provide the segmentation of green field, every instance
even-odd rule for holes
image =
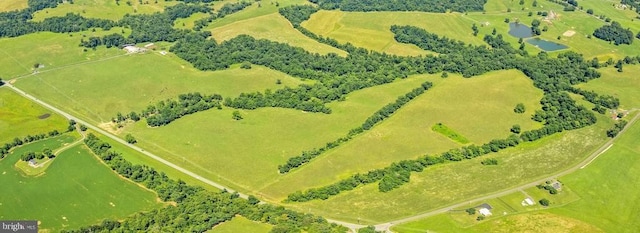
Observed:
[[[92,18],[99,18],[115,20],[121,19],[126,14],[149,14],[155,12],[162,12],[166,6],[174,5],[178,3],[177,1],[165,0],[159,0],[145,1],[145,4],[142,4],[138,1],[130,0],[131,5],[126,4],[127,1],[121,0],[118,6],[114,0],[74,0],[73,4],[65,3],[58,5],[56,8],[40,10],[34,14],[34,21],[41,21],[46,18],[58,16],[63,16],[70,12],[82,15],[83,17]]]
[[[125,52],[117,49],[109,49],[101,48],[84,52],[82,48],[78,46],[83,37],[100,36],[115,33],[119,33],[124,29],[120,28],[114,28],[109,31],[81,32],[65,34],[46,32],[36,33],[13,38],[0,38],[0,64],[3,64],[3,69],[0,70],[0,77],[6,80],[19,76],[27,75],[33,73],[34,69],[34,64],[38,63],[45,66],[37,69],[40,73],[74,64],[95,62],[103,59],[125,54]],[[124,32],[129,33],[128,29]]]
[[[463,136],[457,133],[452,129],[441,123],[436,123],[431,129],[435,132],[437,132],[450,139],[461,144],[466,144],[470,142],[470,141]]]
[[[533,87],[530,81],[516,70],[492,72],[482,76],[466,79],[454,74],[445,80],[438,74],[425,76],[434,83],[433,87],[407,104],[388,119],[372,129],[337,148],[330,151],[294,172],[283,175],[264,188],[263,193],[271,193],[281,200],[291,193],[303,189],[330,184],[353,174],[387,166],[391,163],[405,159],[413,159],[428,153],[439,153],[461,146],[453,141],[431,130],[434,124],[441,122],[455,129],[474,143],[481,144],[496,138],[506,138],[509,134],[509,128],[514,124],[521,124],[524,128],[531,129],[539,127],[538,123],[531,121],[529,114],[516,114],[510,109],[520,101],[526,105],[528,109],[539,109],[539,101],[542,97],[542,92]],[[490,88],[478,89],[479,86],[493,86]]]
[[[230,221],[226,222],[214,227],[212,230],[208,231],[210,233],[234,233],[241,232],[262,233],[266,233],[271,232],[272,226],[267,224],[255,222],[240,216],[236,216]]]
[[[22,9],[27,8],[27,0],[4,0],[0,1],[0,12],[9,11],[18,10]]]
[[[29,135],[44,133],[54,130],[65,131],[68,124],[67,120],[61,116],[50,111],[33,102],[32,102],[7,88],[0,88],[0,145],[12,140],[16,137],[22,137]]]
[[[34,95],[71,113],[95,123],[107,122],[119,112],[141,111],[149,105],[158,101],[176,97],[180,94],[191,92],[200,92],[204,94],[218,93],[226,97],[234,97],[244,92],[262,91],[269,88],[276,89],[285,86],[296,86],[304,82],[280,72],[254,65],[252,69],[240,69],[238,65],[230,69],[220,71],[204,72],[197,70],[187,63],[171,54],[164,55],[154,52],[139,54],[123,56],[103,61],[70,67],[49,72],[45,72],[19,80],[15,85]],[[282,85],[275,84],[278,79],[282,81]]]
[[[566,187],[570,187],[573,193],[579,196],[579,200],[571,201],[563,205],[553,207],[553,199],[551,208],[534,211],[528,210],[518,210],[522,213],[498,218],[475,225],[471,227],[462,225],[446,213],[422,220],[397,226],[392,229],[398,232],[424,232],[425,230],[441,232],[510,232],[514,231],[543,232],[633,232],[640,227],[639,223],[634,220],[640,216],[636,210],[640,208],[640,204],[637,200],[640,194],[637,188],[640,183],[638,176],[640,172],[640,148],[636,142],[640,136],[640,124],[636,123],[620,137],[608,151],[602,154],[584,169],[560,178]],[[507,200],[523,198],[515,193],[501,198]],[[527,191],[529,194],[536,195],[535,191],[530,191],[537,188],[533,188]]]
[[[113,218],[118,219],[140,211],[160,207],[161,203],[157,202],[155,193],[143,189],[131,182],[120,177],[103,164],[87,149],[80,145],[72,147],[57,156],[44,175],[36,177],[24,177],[13,167],[21,154],[27,151],[40,151],[44,148],[58,148],[77,139],[71,136],[66,135],[49,139],[15,149],[8,157],[0,161],[0,185],[6,187],[4,195],[0,195],[0,219],[35,219],[41,222],[40,228],[54,231],[67,228],[75,228],[100,222],[103,218]]]
[[[622,73],[617,72],[616,68],[610,67],[598,70],[603,74],[601,78],[593,80],[587,83],[578,85],[578,87],[604,94],[612,95],[620,99],[620,108],[625,109],[640,108],[640,82],[640,78],[637,76],[640,72],[640,65],[624,65]]]

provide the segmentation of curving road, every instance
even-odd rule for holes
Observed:
[[[612,146],[617,137],[611,139],[604,144],[581,162],[570,168],[547,177],[516,187],[473,199],[412,216],[388,222],[375,225],[377,231],[391,232],[390,227],[399,224],[413,221],[448,212],[453,209],[460,208],[466,205],[470,202],[478,202],[507,195],[521,190],[533,187],[548,180],[563,176],[569,174],[585,167],[598,157],[601,154]],[[235,191],[192,172],[138,147],[128,143],[122,139],[100,128],[80,119],[38,99],[19,89],[8,82],[4,85],[17,93],[67,118],[74,120],[78,123],[82,124],[93,130],[110,138],[166,165],[211,186],[221,189],[225,189],[231,192]],[[327,219],[329,222],[338,224],[348,228],[355,233],[358,229],[367,226],[337,220]],[[618,135],[623,133],[640,118],[640,114],[637,114]],[[247,199],[248,195],[239,193],[240,197]],[[636,111],[639,109],[634,109],[631,111]]]

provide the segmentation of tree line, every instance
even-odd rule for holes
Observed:
[[[127,115],[123,115],[122,113],[118,113],[117,116],[112,118],[112,122],[117,123],[123,122],[127,120],[138,121],[142,118],[146,118],[147,125],[154,127],[166,125],[177,119],[197,112],[215,108],[221,109],[222,107],[221,102],[223,98],[220,94],[203,95],[195,91],[194,93],[180,94],[176,100],[172,99],[157,102],[156,104],[149,105],[140,113],[132,112]]]
[[[236,3],[227,3],[220,8],[217,13],[215,12],[210,12],[208,17],[194,21],[194,26],[192,30],[199,31],[213,21],[220,18],[224,18],[227,15],[235,13],[253,4],[249,1],[241,1]]]
[[[598,28],[593,32],[593,36],[600,39],[607,41],[612,42],[616,45],[625,44],[632,44],[634,39],[634,35],[632,31],[628,29],[623,28],[618,22],[614,21],[610,23],[612,24],[602,26],[602,27]]]
[[[437,0],[308,0],[311,2],[317,4],[324,10],[333,10],[338,9],[344,11],[356,11],[360,12],[377,11],[418,11],[443,13],[449,11],[465,12],[476,11],[483,11],[486,0],[461,0],[457,1]]]
[[[16,137],[10,142],[5,143],[0,149],[0,159],[4,158],[8,154],[9,154],[11,149],[29,143],[38,141],[57,136],[61,134],[59,131],[54,129],[54,130],[50,131],[46,133],[42,133],[31,135],[30,134],[23,137]],[[71,132],[75,129],[76,121],[70,120],[67,128],[67,132]]]
[[[404,95],[398,97],[394,103],[388,104],[374,113],[360,126],[350,130],[346,136],[327,143],[324,147],[317,149],[315,148],[309,151],[304,151],[298,156],[290,157],[284,165],[278,165],[278,169],[281,174],[287,173],[292,169],[299,167],[307,163],[312,159],[331,149],[339,146],[344,143],[349,141],[354,137],[372,128],[373,126],[389,117],[407,103],[422,94],[427,90],[432,87],[432,83],[427,81],[422,83],[420,87],[414,89]]]
[[[624,120],[621,120],[616,123],[606,132],[607,136],[613,138],[621,131],[622,131],[628,122]]]
[[[113,151],[108,143],[102,141],[93,134],[89,134],[84,141],[88,148],[102,160],[115,172],[156,192],[159,198],[164,201],[176,202],[176,204],[153,210],[138,213],[121,220],[107,219],[96,225],[82,227],[74,230],[66,230],[62,232],[130,232],[147,231],[170,232],[204,232],[219,224],[230,220],[239,215],[251,220],[273,225],[272,232],[346,232],[346,228],[335,224],[331,224],[321,217],[289,210],[283,207],[260,203],[258,199],[252,196],[245,200],[239,197],[238,193],[230,193],[225,190],[218,192],[207,191],[203,188],[189,185],[182,181],[170,179],[165,174],[145,165],[135,165],[127,161],[117,152]]]

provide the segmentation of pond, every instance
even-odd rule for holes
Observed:
[[[527,39],[526,42],[535,46],[543,50],[548,52],[550,51],[554,51],[568,48],[568,46],[550,41],[545,40],[537,38],[533,38],[531,39]]]
[[[509,26],[509,31],[508,33],[512,36],[516,37],[517,38],[528,38],[534,36],[531,30],[531,28],[525,25],[518,23],[510,23]]]

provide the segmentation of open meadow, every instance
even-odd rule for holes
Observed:
[[[625,65],[623,68],[623,72],[617,72],[616,68],[610,67],[598,70],[603,74],[601,78],[577,86],[588,90],[592,90],[601,93],[605,93],[609,95],[612,95],[620,99],[622,109],[640,108],[640,77],[637,76],[640,74],[640,65]]]
[[[72,5],[67,2],[60,4],[55,8],[51,9],[44,9],[39,11],[34,14],[33,21],[41,21],[46,18],[58,16],[63,16],[69,13],[79,14],[84,17],[91,18],[97,18],[115,20],[119,20],[126,14],[150,14],[156,12],[162,12],[166,6],[171,6],[177,4],[177,1],[165,0],[145,0],[144,2],[132,0],[121,0],[117,1],[111,0],[74,0]]]
[[[4,0],[0,1],[0,12],[12,11],[27,8],[27,0]]]
[[[212,230],[208,231],[208,233],[234,233],[241,232],[262,233],[266,233],[270,232],[273,227],[267,224],[255,222],[240,216],[236,216],[230,221],[214,227]]]
[[[497,138],[506,138],[512,125],[519,124],[525,131],[540,127],[539,123],[529,120],[534,109],[540,109],[539,102],[543,92],[533,87],[532,82],[519,71],[509,70],[489,73],[481,76],[466,79],[454,74],[445,79],[440,78],[440,74],[428,75],[429,80],[435,83],[433,87],[398,111],[387,120],[339,147],[329,151],[296,171],[283,175],[264,188],[262,192],[276,195],[279,199],[283,199],[292,192],[314,187],[327,185],[354,174],[388,166],[392,162],[408,159],[414,159],[422,155],[439,153],[463,146],[430,128],[437,123],[443,123],[452,128],[475,144],[480,145]],[[513,107],[520,102],[524,103],[529,111],[523,114],[513,113]]]
[[[16,137],[23,137],[27,135],[33,135],[42,133],[46,133],[53,130],[64,131],[68,125],[68,121],[60,115],[52,113],[50,110],[46,109],[35,103],[30,101],[7,88],[0,88],[0,145],[13,140]]]
[[[4,159],[0,161],[0,185],[6,188],[4,194],[0,196],[0,219],[34,219],[40,221],[40,229],[47,229],[53,231],[98,223],[106,218],[119,219],[143,210],[148,210],[162,206],[153,192],[143,189],[132,182],[121,178],[102,163],[87,149],[80,145],[75,146],[63,152],[56,157],[44,174],[36,177],[25,177],[13,166],[19,160],[20,155],[28,151],[41,151],[45,148],[55,149],[78,139],[69,135],[63,135],[17,148]]]

